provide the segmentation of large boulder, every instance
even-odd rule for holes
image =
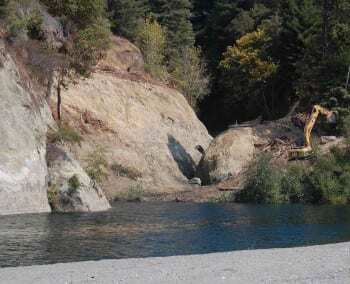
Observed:
[[[197,176],[199,176],[205,184],[211,184],[219,182],[232,177],[233,178],[239,176],[247,167],[253,158],[255,153],[253,129],[249,127],[240,127],[236,128],[230,129],[215,138],[206,151],[197,169]]]
[[[93,181],[89,177],[81,167],[79,163],[66,152],[57,146],[50,144],[47,149],[47,156],[49,191],[49,200],[54,211],[59,212],[93,212],[104,211],[110,208],[110,205],[100,187]]]
[[[197,169],[197,176],[201,178],[205,184],[219,183],[228,179],[234,183],[240,184],[244,183],[247,168],[255,158],[258,153],[267,151],[273,155],[275,161],[279,164],[283,164],[288,162],[288,153],[292,146],[303,137],[303,131],[293,125],[289,116],[279,120],[262,123],[246,124],[229,129],[215,138],[206,151]]]
[[[47,122],[45,118],[49,116],[47,106],[34,98],[30,91],[21,84],[21,78],[16,65],[13,60],[6,51],[4,43],[0,39],[0,134],[0,215],[9,214],[27,213],[50,212],[47,196],[47,185],[46,180],[47,170],[45,157],[46,151],[46,128]]]

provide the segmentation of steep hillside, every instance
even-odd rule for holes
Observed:
[[[47,146],[47,134],[48,128],[54,129],[57,127],[53,119],[49,108],[39,91],[33,85],[24,66],[11,53],[11,47],[7,47],[4,40],[0,39],[0,133],[0,215],[13,214],[50,212],[49,201],[55,202],[57,211],[72,212],[81,211],[85,212],[107,210],[110,206],[103,193],[90,179],[78,163],[65,152],[59,149],[55,152],[61,155],[55,155]],[[74,177],[77,181],[74,189],[68,182]],[[54,192],[49,191],[54,188]]]
[[[109,178],[102,184],[111,199],[116,197],[135,183],[140,183],[147,192],[163,192],[181,190],[195,174],[196,166],[202,156],[194,147],[199,144],[205,148],[209,145],[211,138],[203,124],[200,122],[182,94],[153,80],[143,72],[143,66],[142,57],[137,48],[124,39],[114,38],[112,48],[107,57],[98,67],[92,77],[70,87],[63,94],[63,119],[83,134],[83,141],[81,146],[70,146],[78,159],[84,163],[86,156],[99,146],[106,152],[106,157],[110,168],[116,167],[132,169],[139,174],[137,178],[131,178],[126,174],[122,176],[110,169]]]

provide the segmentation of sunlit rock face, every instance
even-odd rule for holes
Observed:
[[[56,145],[48,145],[47,150],[47,161],[49,177],[49,194],[53,194],[56,196],[51,196],[49,199],[52,204],[53,210],[57,212],[93,212],[104,211],[110,208],[110,205],[103,192],[96,182],[92,181],[77,161],[69,154]]]
[[[205,150],[212,139],[204,125],[199,120],[183,94],[152,79],[142,69],[142,57],[139,50],[129,42],[120,38],[113,38],[111,48],[106,58],[100,63],[95,72],[90,78],[81,80],[67,90],[62,90],[64,120],[82,133],[83,139],[81,146],[73,146],[72,150],[77,160],[84,164],[84,158],[98,146],[104,148],[109,165],[119,164],[126,168],[136,169],[141,175],[137,182],[142,184],[145,192],[172,192],[189,185],[189,181],[195,176],[196,168],[202,156],[195,146],[201,145]],[[134,184],[135,180],[110,172],[109,177],[103,183],[103,188],[110,199],[118,197],[121,192],[126,191]]]
[[[62,155],[56,159],[51,160],[50,168],[47,167],[47,145],[46,141],[48,126],[53,129],[57,127],[52,118],[51,112],[45,101],[41,98],[39,94],[32,90],[30,79],[24,77],[25,71],[21,65],[16,62],[6,50],[4,43],[0,39],[0,215],[51,212],[47,193],[49,183],[56,183],[60,191],[68,190],[67,185],[70,178],[76,175],[79,179],[79,187],[70,202],[61,204],[57,211],[66,212],[91,212],[107,210],[110,206],[103,192],[98,186],[93,184],[79,163],[66,151],[62,152],[67,159],[61,159]]]
[[[241,128],[231,129],[223,133],[217,137],[215,139],[210,145],[200,163],[196,174],[202,179],[205,184],[210,184],[220,182],[229,178],[233,178],[237,177],[244,172],[247,167],[252,160],[255,152],[253,131],[252,128],[246,127],[248,128]]]
[[[47,168],[45,159],[46,149],[46,117],[50,116],[46,105],[36,101],[27,89],[22,86],[19,72],[12,58],[6,53],[4,44],[0,39],[0,215],[7,214],[50,212],[50,209],[47,198],[47,188],[46,184]]]

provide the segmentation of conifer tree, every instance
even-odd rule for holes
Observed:
[[[182,49],[194,46],[194,36],[193,27],[191,21],[191,3],[187,0],[174,0],[170,1],[166,0],[151,0],[152,10],[161,25],[167,29],[167,58],[171,66],[180,56]]]
[[[127,38],[134,41],[136,37],[139,27],[143,24],[145,16],[147,15],[148,9],[147,4],[145,0],[108,0],[108,9],[111,13],[111,17],[112,28],[114,32]]]

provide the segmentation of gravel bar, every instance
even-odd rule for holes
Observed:
[[[199,255],[136,259],[108,260],[24,267],[6,268],[0,269],[0,283],[8,284],[17,283],[53,283],[57,284],[64,283],[126,283],[130,284],[137,283],[143,284],[148,283],[198,283],[202,284],[239,283],[350,283],[350,243],[339,243],[339,244],[294,248],[240,251]]]

